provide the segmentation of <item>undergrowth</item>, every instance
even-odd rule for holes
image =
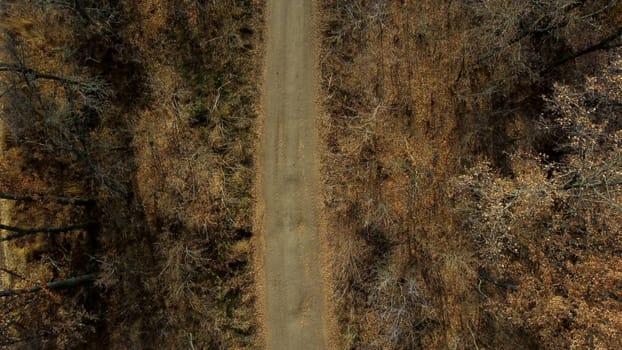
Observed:
[[[4,36],[2,62],[64,77],[65,81],[43,78],[14,71],[2,71],[2,81],[9,89],[3,109],[4,137],[3,190],[16,195],[42,194],[54,197],[87,198],[95,204],[85,207],[18,200],[2,223],[28,227],[86,221],[96,223],[91,230],[54,235],[36,235],[5,245],[6,267],[26,278],[12,277],[10,288],[20,288],[86,273],[97,273],[97,283],[59,292],[48,292],[36,297],[37,303],[20,297],[5,318],[8,329],[24,330],[6,332],[6,341],[32,348],[249,348],[253,344],[256,328],[250,258],[252,161],[258,51],[263,4],[251,1],[200,2],[196,1],[107,1],[54,2],[44,1],[8,2],[2,5]],[[15,89],[25,81],[30,90]],[[33,123],[32,110],[42,115]],[[20,322],[10,321],[18,314]]]
[[[591,102],[571,100],[592,75],[616,59],[620,33],[620,6],[615,2],[540,1],[536,2],[487,1],[322,1],[322,85],[326,115],[322,119],[323,140],[329,152],[323,156],[323,178],[332,252],[332,287],[342,346],[350,349],[477,348],[602,348],[620,341],[619,333],[609,326],[620,308],[615,288],[596,278],[591,282],[613,299],[584,296],[573,278],[582,279],[605,260],[617,259],[616,249],[591,251],[586,247],[604,241],[617,248],[617,181],[584,182],[584,172],[612,175],[606,170],[577,161],[576,153],[561,140],[569,130],[605,131],[606,136],[593,138],[591,150],[610,144],[594,154],[598,164],[604,164],[617,128],[586,121],[586,116],[601,107],[615,119],[619,111],[611,112],[615,82],[604,83],[598,93],[590,89]],[[574,185],[610,183],[610,193],[580,191]],[[603,194],[598,203],[608,203],[608,209],[585,206],[598,193]],[[572,194],[558,191],[559,182],[570,181]],[[617,270],[604,269],[608,280],[617,281]],[[594,233],[598,238],[576,238],[577,231]],[[563,128],[550,122],[561,115],[566,117]],[[606,313],[606,321],[595,321],[602,312]],[[608,98],[598,97],[601,91],[608,91]],[[558,81],[573,86],[560,89]]]

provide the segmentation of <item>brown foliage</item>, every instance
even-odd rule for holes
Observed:
[[[604,321],[588,332],[595,319],[566,316],[575,313],[563,289],[585,285],[588,274],[571,283],[566,260],[583,250],[587,222],[597,232],[617,232],[615,203],[608,198],[601,175],[615,182],[620,173],[605,165],[616,152],[611,134],[590,135],[599,130],[610,129],[616,114],[605,124],[598,117],[619,107],[594,91],[615,91],[612,71],[596,79],[601,82],[574,90],[554,85],[555,81],[580,82],[606,59],[619,43],[620,3],[605,1],[386,1],[323,1],[324,16],[322,69],[326,114],[324,121],[326,206],[330,217],[330,240],[334,247],[333,288],[344,348],[523,348],[587,346],[582,337],[593,339],[597,347],[620,338]],[[578,127],[584,131],[579,141],[600,146],[591,148],[592,167],[571,151],[568,136]],[[585,261],[596,267],[612,237],[611,233],[602,241],[594,238],[594,251]],[[591,120],[563,126],[562,110],[569,108]],[[469,178],[478,185],[459,189],[453,185],[461,172],[476,165]],[[607,319],[615,323],[616,297],[594,309],[592,315],[607,311]],[[570,104],[562,96],[584,96]],[[574,233],[561,239],[555,239],[564,229]],[[541,95],[556,96],[548,105]],[[570,106],[580,104],[588,113]],[[591,111],[595,103],[604,110]],[[611,268],[608,277],[619,273]],[[530,296],[537,304],[526,303]]]
[[[345,348],[389,348],[402,349],[443,347],[449,337],[453,343],[460,337],[472,341],[467,329],[474,307],[459,302],[470,297],[468,287],[477,276],[470,267],[470,258],[460,239],[450,239],[443,230],[453,225],[451,215],[442,204],[447,195],[443,186],[447,164],[452,157],[446,144],[453,126],[451,101],[446,91],[455,83],[447,78],[440,82],[438,76],[459,76],[460,58],[440,55],[443,49],[449,51],[457,45],[456,31],[448,30],[446,20],[455,15],[451,4],[426,2],[344,1],[326,1],[324,5],[324,31],[322,68],[326,115],[323,120],[323,137],[327,150],[324,159],[325,206],[330,218],[329,238],[335,250],[332,265],[334,297]],[[432,21],[430,16],[413,16],[427,10],[444,20]],[[461,319],[452,318],[451,312],[462,312]]]
[[[548,100],[549,110],[544,116],[540,128],[549,135],[555,135],[556,145],[564,154],[559,161],[548,161],[540,156],[516,154],[512,165],[513,179],[500,176],[485,165],[475,168],[460,179],[458,187],[467,195],[460,200],[463,219],[470,224],[466,231],[476,240],[481,267],[496,278],[513,281],[518,292],[509,294],[492,291],[488,285],[482,293],[491,293],[486,301],[488,310],[498,319],[506,319],[516,327],[525,329],[537,336],[541,345],[546,348],[606,348],[622,346],[619,320],[622,312],[619,290],[622,272],[618,267],[622,245],[619,235],[622,218],[622,126],[619,122],[620,112],[617,106],[622,96],[619,82],[620,62],[618,58],[597,76],[587,78],[585,84],[577,88],[558,85],[552,98]]]

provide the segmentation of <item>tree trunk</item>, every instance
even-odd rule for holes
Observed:
[[[62,280],[49,282],[43,286],[37,285],[31,288],[27,289],[4,290],[0,290],[0,297],[6,297],[18,295],[22,294],[33,293],[41,291],[45,289],[53,290],[57,290],[71,288],[81,285],[93,282],[97,279],[97,274],[89,274]]]
[[[46,233],[55,234],[89,228],[94,226],[96,222],[89,222],[87,223],[71,225],[60,227],[48,227],[27,229],[16,227],[9,226],[0,224],[0,230],[4,230],[9,231],[14,233],[1,238],[0,237],[0,242],[12,240],[25,236],[33,234],[42,233]]]

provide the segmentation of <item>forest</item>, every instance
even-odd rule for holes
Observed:
[[[315,0],[318,49],[318,119],[321,214],[325,221],[326,292],[331,305],[334,349],[622,349],[622,2],[610,0]],[[261,104],[266,4],[277,0],[2,0],[0,10],[0,349],[262,349],[262,323],[256,279],[257,141],[261,130]]]
[[[256,59],[261,35],[258,31],[262,8],[250,1],[212,1],[17,0],[0,3],[1,158],[1,272],[0,347],[20,349],[89,348],[114,349],[167,348],[239,348],[251,346],[255,327],[253,285],[250,269],[251,191]]]

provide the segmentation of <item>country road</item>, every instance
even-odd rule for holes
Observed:
[[[316,158],[318,137],[316,133],[316,66],[313,0],[268,0],[266,24],[266,53],[262,102],[263,108],[263,137],[260,167],[262,182],[259,201],[263,211],[261,215],[262,226],[263,256],[261,264],[263,282],[260,282],[264,335],[267,348],[273,350],[326,349],[323,309],[322,279],[319,263],[320,249],[318,217],[318,164]]]

